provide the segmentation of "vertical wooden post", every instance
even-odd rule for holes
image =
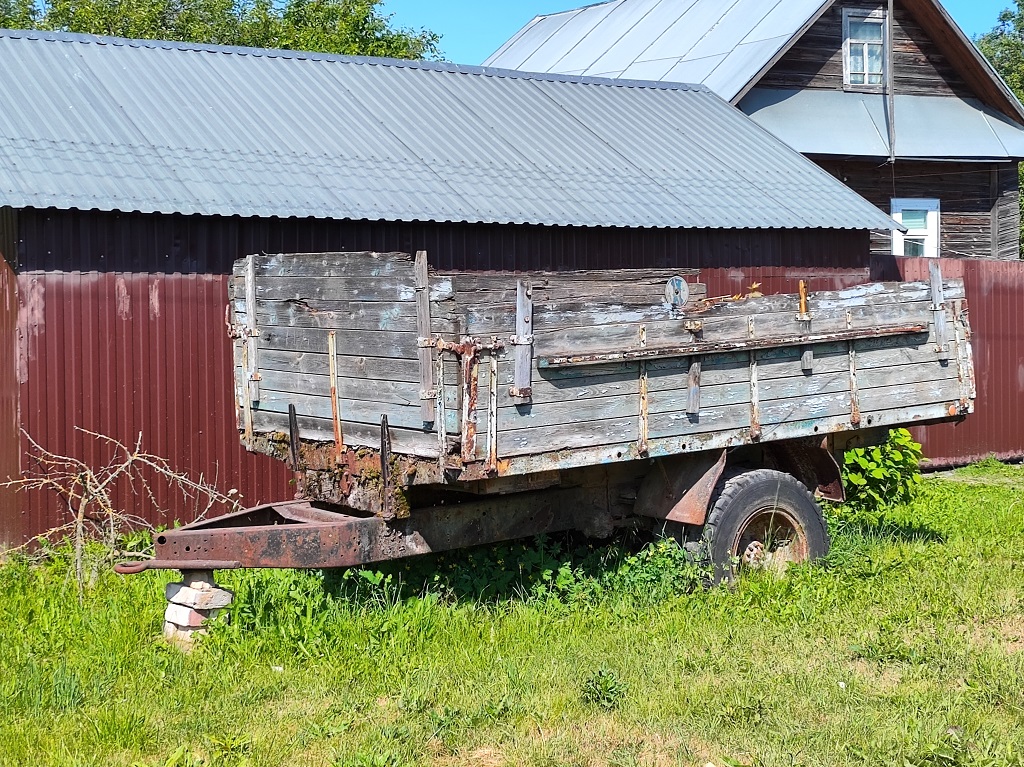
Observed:
[[[418,351],[420,382],[421,417],[424,424],[436,423],[436,395],[434,379],[434,365],[431,342],[431,324],[428,259],[426,251],[417,251],[414,264],[417,317]]]
[[[848,342],[849,368],[850,398],[851,425],[855,427],[860,426],[862,420],[859,402],[859,388],[857,366],[857,353],[854,339]],[[846,309],[846,322],[848,330],[853,328],[852,310]]]
[[[488,451],[487,470],[492,473],[497,472],[498,464],[498,398],[497,394],[498,388],[498,350],[491,350],[489,371],[490,375],[488,421]]]
[[[246,258],[245,273],[246,309],[245,350],[243,357],[247,396],[250,404],[260,401],[260,379],[258,360],[258,340],[259,334],[257,312],[255,264],[254,255]]]
[[[762,435],[760,405],[758,354],[756,350],[751,350],[749,354],[750,364],[750,383],[751,401],[750,408],[751,414],[750,439],[755,442],[760,440]],[[755,321],[753,316],[748,316],[748,337],[752,340],[755,336]]]
[[[649,386],[647,361],[640,361],[639,366],[640,377],[639,384],[639,422],[638,453],[645,456],[649,451]],[[639,332],[639,348],[647,348],[647,330],[646,325],[640,325]]]
[[[533,335],[532,325],[533,316],[532,283],[519,280],[517,286],[516,333],[512,340],[514,352],[514,376],[510,396],[514,399],[521,402],[529,401],[532,397]]]
[[[691,359],[688,377],[688,397],[687,414],[691,416],[698,416],[700,413],[702,357],[696,357]]]
[[[799,291],[800,303],[798,320],[800,323],[801,332],[805,334],[810,334],[811,330],[811,316],[809,311],[808,300],[807,283],[803,280],[799,280]],[[801,351],[801,367],[803,372],[808,373],[813,372],[814,362],[814,352],[812,346],[804,346]]]
[[[929,262],[929,266],[932,301],[933,321],[935,326],[936,348],[940,360],[944,362],[950,360],[948,324],[944,294],[943,280],[939,261],[936,259]]]
[[[437,411],[436,422],[439,449],[438,458],[439,470],[443,473],[447,467],[446,455],[448,450],[447,439],[447,414],[445,406],[445,385],[443,352],[436,350],[436,378],[437,392],[436,405]]]

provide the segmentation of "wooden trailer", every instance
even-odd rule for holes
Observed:
[[[936,260],[929,283],[869,284],[837,292],[761,295],[755,284],[742,296],[709,296],[696,271],[646,269],[525,273],[436,271],[423,252],[253,255],[236,263],[230,290],[228,324],[235,343],[237,415],[245,447],[289,462],[295,472],[298,500],[265,506],[162,534],[157,541],[157,560],[140,566],[203,570],[237,567],[331,567],[352,565],[575,527],[596,536],[628,523],[668,528],[722,566],[739,558],[754,563],[799,561],[827,551],[827,531],[813,496],[843,498],[835,452],[876,439],[891,427],[959,419],[971,413],[976,391],[963,283],[942,280]]]

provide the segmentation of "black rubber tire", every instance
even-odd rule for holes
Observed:
[[[773,565],[782,570],[786,563],[811,561],[826,555],[830,547],[830,541],[822,510],[805,485],[791,475],[770,468],[728,473],[721,479],[713,495],[706,523],[697,539],[690,547],[699,563],[713,569],[713,581],[733,580],[738,572],[737,562],[752,545],[755,553],[758,537],[770,537],[773,524],[781,532],[779,542],[760,542],[768,552],[763,561],[779,556]],[[752,544],[744,543],[746,537],[752,537]],[[779,547],[775,553],[770,550],[777,543]],[[783,538],[790,535],[789,543]]]

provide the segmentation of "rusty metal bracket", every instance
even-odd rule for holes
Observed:
[[[484,351],[495,354],[506,347],[496,336],[487,341],[466,336],[457,343],[436,338],[435,345],[439,352],[448,352],[460,357],[462,368],[463,398],[461,433],[461,457],[464,465],[477,460],[477,415],[479,392],[479,354]]]

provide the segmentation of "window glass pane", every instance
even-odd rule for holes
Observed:
[[[878,74],[883,72],[883,49],[882,45],[872,44],[867,46],[868,72]]]
[[[850,78],[851,84],[865,84],[865,75],[861,73],[859,74],[855,73],[851,73]]]
[[[908,257],[925,257],[925,238],[908,238],[910,237],[904,239],[904,255]]]
[[[902,210],[902,222],[905,227],[910,230],[927,230],[927,219],[928,211],[924,210]]]
[[[851,44],[850,49],[850,69],[851,73],[862,73],[866,72],[864,54],[864,46],[857,44]]]
[[[882,42],[883,36],[883,31],[881,21],[857,20],[851,19],[849,23],[849,32],[851,40],[874,42]]]

